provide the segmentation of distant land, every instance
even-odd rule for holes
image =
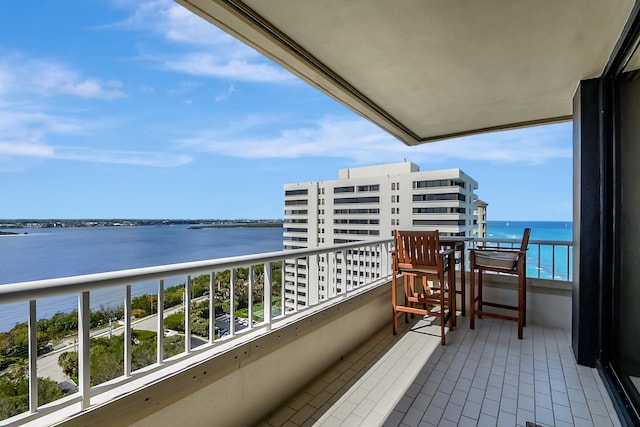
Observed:
[[[193,219],[87,219],[0,219],[0,229],[48,228],[83,227],[110,227],[133,226],[157,226],[190,225],[192,229],[207,228],[238,227],[281,227],[284,221],[279,219]],[[0,234],[8,234],[5,232],[0,232]]]

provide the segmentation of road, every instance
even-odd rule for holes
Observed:
[[[73,383],[72,379],[66,375],[58,364],[58,358],[62,353],[70,351],[77,351],[76,336],[65,339],[63,346],[51,352],[39,357],[37,363],[38,377],[47,377],[59,383]],[[157,332],[157,313],[144,318],[132,321],[132,329],[145,330]],[[113,335],[120,335],[124,333],[124,326],[118,326],[116,327],[108,327],[91,333],[91,337],[97,337]],[[220,331],[229,331],[229,315],[223,315],[216,318],[216,325]],[[204,344],[208,341],[196,336],[191,336],[191,343],[192,349]],[[164,318],[179,311],[183,310],[182,305],[164,310]],[[246,327],[246,319],[236,319],[236,332]]]

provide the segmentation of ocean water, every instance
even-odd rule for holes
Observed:
[[[5,230],[21,234],[9,236],[0,236],[0,286],[4,284],[152,266],[283,250],[282,228],[234,228],[190,229],[185,225],[159,227],[151,226],[75,228],[29,228]],[[38,302],[37,313],[38,318],[49,317],[57,312],[69,312],[77,307],[77,298],[71,295],[46,299]],[[27,303],[14,304],[0,304],[0,331],[7,331],[16,324],[27,320]],[[124,298],[123,287],[118,287],[91,292],[91,308],[121,305]],[[133,285],[132,292],[133,296],[157,292],[157,282]],[[183,277],[164,282],[166,287],[185,282]]]
[[[22,233],[16,236],[0,236],[0,285],[10,283],[71,276],[126,269],[283,250],[282,228],[240,228],[190,229],[185,225],[159,227],[150,226],[122,227],[62,228],[6,230]],[[571,241],[571,222],[519,222],[489,221],[488,226],[488,237],[520,239],[525,227],[532,227],[531,239]],[[570,274],[566,264],[566,252],[558,250],[553,254],[550,247],[543,246],[539,249],[531,245],[527,256],[529,277],[562,278]],[[47,299],[38,303],[37,314],[40,318],[49,317],[57,312],[67,312],[77,308],[77,298],[72,295]],[[0,304],[0,331],[7,331],[17,323],[27,321],[27,303],[15,304]],[[119,287],[90,293],[92,308],[121,305],[125,291]],[[157,282],[136,284],[132,290],[133,296],[157,292]],[[185,278],[176,278],[166,282],[165,287],[185,282]],[[541,258],[540,269],[536,266]]]
[[[572,241],[572,222],[532,221],[487,221],[487,237],[521,239],[524,229],[528,227],[532,229],[530,239],[533,240],[547,240]]]

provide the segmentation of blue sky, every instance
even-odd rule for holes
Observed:
[[[283,213],[283,187],[284,183],[337,179],[338,169],[407,160],[418,164],[422,170],[460,168],[479,182],[478,196],[489,203],[489,220],[572,220],[572,125],[567,123],[495,133],[408,147],[239,42],[171,1],[82,0],[0,1],[0,218],[281,218]]]

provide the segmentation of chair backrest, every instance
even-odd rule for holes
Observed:
[[[439,232],[435,231],[419,232],[394,230],[394,269],[398,270],[407,269],[437,269],[441,264],[439,237]]]
[[[531,231],[531,228],[525,228],[524,231],[522,240],[520,248],[521,251],[526,251],[528,246],[529,239]]]

